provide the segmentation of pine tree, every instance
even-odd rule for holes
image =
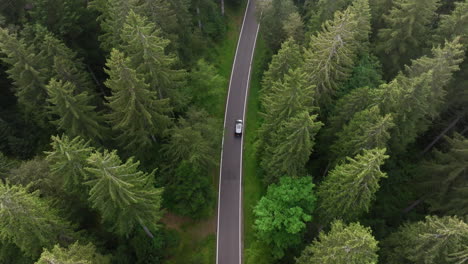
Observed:
[[[45,67],[51,66],[43,64],[44,60],[33,52],[32,47],[28,47],[22,39],[18,39],[16,35],[8,33],[8,30],[0,28],[0,52],[7,56],[1,59],[11,67],[7,71],[8,77],[12,80],[15,87],[15,94],[18,98],[18,102],[26,113],[33,116],[35,120],[38,124],[42,124],[45,117],[45,111],[44,107],[47,94],[46,92],[45,85],[49,77]]]
[[[3,221],[0,221],[0,240],[13,242],[16,245],[27,255],[33,257],[39,257],[43,247],[50,247],[56,243],[69,241],[74,235],[69,222],[61,218],[58,213],[47,201],[39,198],[39,192],[28,193],[26,187],[18,186],[12,186],[7,183],[0,182],[0,217]]]
[[[438,43],[442,43],[446,40],[450,40],[455,38],[457,36],[461,38],[460,42],[467,46],[468,44],[468,1],[465,1],[459,2],[455,2],[455,8],[451,14],[447,14],[441,15],[441,19],[438,27],[435,31],[434,42]]]
[[[322,220],[326,223],[328,223],[335,219],[341,219],[346,222],[354,221],[365,212],[368,212],[372,202],[375,198],[375,194],[379,188],[379,180],[388,176],[379,169],[388,157],[385,153],[386,149],[373,149],[371,150],[363,150],[362,154],[359,154],[353,158],[347,158],[347,162],[336,166],[325,179],[318,189],[319,211]]]
[[[305,51],[304,57],[305,59],[304,69],[311,83],[316,85],[315,94],[318,104],[323,108],[330,103],[338,88],[339,84],[349,77],[353,67],[358,52],[361,48],[360,45],[364,45],[364,39],[370,32],[370,12],[367,0],[357,0],[343,12],[336,12],[334,20],[326,21],[322,26],[322,31],[311,37],[309,46]]]
[[[384,16],[385,24],[385,28],[380,29],[378,35],[378,43],[377,50],[384,64],[386,70],[387,76],[392,77],[400,70],[403,65],[409,64],[410,60],[421,55],[421,50],[425,47],[425,43],[429,32],[429,26],[434,18],[436,9],[437,9],[439,0],[395,0],[389,14]]]
[[[52,121],[59,129],[64,131],[72,137],[81,136],[84,138],[97,139],[103,139],[105,130],[102,126],[103,120],[102,116],[95,110],[95,106],[91,105],[92,98],[85,92],[77,93],[77,89],[73,83],[58,81],[52,78],[47,87],[49,97],[47,100],[51,105],[48,106],[49,112],[55,120]]]
[[[47,155],[46,159],[49,163],[51,172],[56,178],[61,180],[65,189],[70,192],[80,194],[86,196],[87,189],[83,184],[88,177],[87,173],[84,169],[87,165],[87,160],[94,149],[90,146],[89,142],[87,142],[80,137],[76,137],[72,139],[65,135],[60,136],[52,136],[52,140],[51,145],[53,150],[49,152],[45,152]]]
[[[175,89],[184,78],[184,72],[180,70],[175,70],[174,66],[177,62],[176,56],[170,54],[166,54],[165,50],[170,41],[162,38],[160,29],[157,29],[154,24],[148,22],[147,19],[138,15],[134,12],[130,11],[123,27],[121,37],[123,43],[122,50],[130,60],[132,66],[137,72],[145,77],[145,81],[150,85],[150,89],[158,92],[159,98],[163,98],[170,97],[173,103],[178,103],[180,97]]]
[[[292,37],[283,42],[281,48],[278,53],[273,56],[268,68],[264,73],[262,81],[262,88],[264,93],[269,90],[270,90],[274,83],[283,81],[284,76],[291,70],[294,70],[300,66],[302,62],[301,50],[299,45],[297,43]]]
[[[334,221],[331,226],[331,230],[326,234],[322,231],[319,235],[318,239],[313,241],[313,243],[304,249],[300,257],[296,260],[296,264],[376,264],[378,259],[377,250],[378,252],[378,243],[372,235],[372,229],[364,227],[358,223],[351,223],[347,225],[340,221]]]
[[[468,214],[468,179],[464,176],[468,170],[468,140],[460,135],[456,134],[453,138],[446,138],[450,148],[448,152],[434,151],[434,159],[424,162],[421,167],[423,175],[421,186],[426,190],[431,190],[430,196],[426,201],[430,206],[430,211],[451,215],[458,215],[463,216]]]
[[[347,157],[351,157],[356,155],[366,148],[367,150],[377,148],[381,149],[387,147],[387,143],[390,138],[389,130],[394,127],[393,119],[390,113],[384,116],[381,115],[378,106],[375,106],[370,108],[357,113],[356,113],[348,124],[344,126],[342,131],[338,132],[337,137],[337,141],[330,147],[335,156],[339,160]]]
[[[372,24],[373,32],[377,32],[377,30],[381,29],[385,24],[384,20],[386,15],[388,15],[389,11],[392,10],[393,4],[396,1],[392,0],[369,0],[369,4],[371,9],[371,15],[372,19],[371,24]]]
[[[91,243],[85,244],[87,245],[82,245],[77,242],[67,248],[63,248],[56,244],[51,251],[45,249],[42,253],[40,257],[35,264],[111,264],[111,259],[98,253],[95,246]]]
[[[311,221],[316,199],[313,193],[313,185],[311,177],[294,178],[286,176],[281,178],[279,184],[273,184],[268,187],[267,194],[261,198],[253,210],[256,217],[254,227],[257,231],[258,238],[271,246],[271,253],[275,259],[283,258],[285,250],[291,247],[296,246],[301,243],[301,237],[306,228],[306,223]]]
[[[170,110],[167,99],[162,99],[158,100],[156,92],[150,90],[149,86],[144,81],[143,77],[130,67],[130,59],[124,57],[122,53],[116,50],[113,50],[107,64],[108,69],[104,70],[109,74],[109,78],[104,84],[111,89],[113,95],[106,97],[109,102],[108,105],[111,109],[111,113],[107,117],[114,130],[121,134],[117,137],[118,142],[127,149],[132,149],[136,150],[147,147],[152,145],[152,141],[156,135],[160,135],[169,125],[171,121],[167,114]]]
[[[382,242],[383,247],[382,252],[385,263],[392,264],[408,263],[425,264],[446,264],[463,263],[468,260],[468,225],[462,220],[453,216],[436,217],[438,216],[426,216],[425,221],[406,224],[399,228],[398,232],[391,234],[387,239]]]
[[[303,111],[278,124],[279,128],[277,132],[273,136],[273,143],[267,147],[261,165],[266,171],[268,179],[278,179],[281,175],[298,176],[303,176],[305,173],[305,166],[312,152],[313,147],[315,143],[314,138],[323,123],[316,121],[317,115],[309,115],[308,111]]]
[[[109,53],[113,48],[119,48],[122,43],[121,36],[122,29],[127,17],[131,10],[137,9],[140,5],[139,4],[139,0],[94,0],[89,3],[88,7],[101,13],[97,20],[99,22],[104,33],[98,38],[101,44],[101,48]]]
[[[85,183],[90,187],[89,196],[89,201],[94,209],[100,212],[104,223],[108,225],[108,228],[118,235],[127,237],[139,226],[146,230],[157,230],[158,226],[157,223],[162,215],[161,207],[160,209],[162,189],[158,189],[153,186],[154,172],[148,174],[138,170],[139,163],[130,158],[124,163],[120,159],[115,151],[110,152],[106,150],[103,152],[94,152],[87,160],[88,165],[85,169],[90,175],[90,180]]]
[[[180,27],[177,15],[170,1],[162,0],[142,0],[141,6],[137,9],[137,13],[142,16],[146,17],[159,28],[161,28],[163,34],[165,38],[169,39],[172,45],[178,44],[178,33],[180,32],[179,27]]]
[[[287,37],[288,38],[292,38],[298,42],[298,43],[302,43],[303,42],[305,33],[304,32],[304,25],[302,21],[302,19],[299,13],[297,12],[292,12],[287,18],[284,22],[283,25],[283,29]]]

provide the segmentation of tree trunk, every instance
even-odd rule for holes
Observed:
[[[429,151],[443,136],[459,122],[464,113],[461,113],[450,123],[448,127],[447,127],[428,145],[426,147],[421,153],[421,155],[423,155]]]
[[[407,213],[408,213],[412,210],[418,205],[422,202],[424,201],[425,197],[423,197],[419,199],[414,202],[409,206],[402,211],[402,212],[406,214]]]
[[[154,237],[147,227],[143,224],[140,223],[140,224],[143,228],[145,232],[148,236],[149,237],[152,239],[154,239]]]
[[[202,23],[200,19],[200,10],[198,6],[197,5],[196,9],[198,20],[198,25],[201,32],[202,29]]]
[[[224,0],[220,0],[221,2],[221,13],[223,17],[225,13],[225,9]]]

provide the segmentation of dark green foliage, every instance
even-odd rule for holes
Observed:
[[[467,259],[468,231],[468,227],[467,223],[457,217],[443,216],[445,217],[427,216],[425,220],[413,223],[406,224],[399,228],[399,231],[390,235],[386,240],[382,242],[382,253],[385,263],[392,264],[408,263],[423,264],[447,264],[464,263]]]
[[[468,140],[457,134],[452,138],[446,138],[449,148],[449,152],[434,151],[434,159],[423,162],[421,166],[421,187],[425,190],[431,190],[430,196],[426,201],[430,206],[430,211],[451,215],[455,215],[463,216],[468,214],[468,180],[465,175],[468,171]]]
[[[58,81],[52,78],[48,85],[46,86],[49,97],[47,100],[50,104],[48,108],[51,116],[52,122],[58,129],[63,131],[72,137],[81,136],[84,138],[94,139],[95,140],[104,138],[105,134],[105,129],[101,124],[103,123],[104,119],[100,113],[96,112],[95,107],[91,104],[92,98],[87,92],[78,93],[77,88],[73,83]]]
[[[7,158],[1,151],[0,154],[0,179],[5,179],[8,174],[10,170],[14,165],[14,163]]]
[[[468,1],[465,0],[460,2],[455,2],[455,8],[451,14],[446,14],[442,15],[438,28],[436,30],[434,37],[434,41],[437,43],[442,43],[446,40],[450,40],[458,36],[462,39],[459,41],[465,45],[465,48],[468,43]]]
[[[175,170],[173,178],[170,184],[165,189],[165,202],[172,211],[178,214],[191,217],[197,219],[208,216],[214,204],[215,195],[209,175],[208,170],[203,170],[198,166],[194,165],[184,160]]]
[[[33,257],[39,257],[43,247],[49,247],[60,242],[66,242],[73,239],[74,234],[70,227],[70,223],[60,217],[57,211],[47,201],[40,198],[38,192],[28,193],[25,187],[6,184],[0,181],[0,216],[2,220],[0,223],[0,240],[5,241],[10,241],[20,248],[26,255]]]
[[[89,201],[93,207],[100,212],[103,221],[107,228],[116,234],[123,237],[127,237],[137,228],[147,228],[150,230],[157,230],[157,223],[161,217],[162,212],[160,208],[162,189],[158,189],[153,186],[154,172],[148,174],[138,170],[139,162],[135,162],[130,157],[124,164],[120,159],[115,151],[111,152],[106,150],[103,152],[94,152],[87,160],[88,165],[85,169],[90,175],[90,179],[85,183],[90,187],[89,196]]]
[[[19,248],[14,244],[8,242],[0,241],[0,263],[5,263],[26,264],[30,264],[34,262],[33,258],[27,256],[23,254]]]
[[[97,252],[95,247],[93,244],[89,243],[85,245],[82,245],[77,242],[64,249],[56,244],[51,251],[46,249],[42,252],[41,256],[35,264],[49,264],[53,263],[68,264],[74,264],[78,263],[89,264],[110,264],[110,258],[106,256],[103,256]]]
[[[129,150],[139,150],[147,148],[152,145],[156,136],[161,134],[170,124],[171,120],[166,114],[171,110],[166,99],[158,99],[156,91],[151,90],[148,84],[144,82],[144,77],[131,67],[131,60],[125,57],[124,54],[114,49],[107,63],[108,69],[105,70],[110,76],[105,85],[112,90],[112,95],[107,98],[111,113],[107,115],[108,120],[114,130],[120,134],[117,137],[118,144]]]
[[[354,67],[350,77],[345,84],[340,87],[339,94],[347,94],[353,90],[358,88],[365,87],[376,88],[383,83],[382,78],[382,71],[380,63],[377,57],[376,57],[371,54],[365,53],[359,57],[359,59]]]
[[[377,50],[385,68],[387,79],[393,77],[405,65],[409,64],[410,60],[419,56],[422,54],[422,50],[425,46],[425,40],[430,29],[430,25],[434,19],[436,10],[438,6],[438,0],[395,0],[389,14],[384,17],[385,27],[379,30]]]
[[[221,98],[224,94],[221,88],[226,86],[226,79],[219,75],[216,68],[212,65],[208,63],[204,60],[199,60],[193,70],[189,75],[189,79],[188,83],[190,87],[190,95],[191,95],[193,104],[197,107],[210,111],[211,114],[215,114],[215,112],[218,108],[217,102],[222,101]]]
[[[317,195],[319,199],[319,211],[320,218],[325,224],[331,222],[335,219],[341,219],[346,222],[355,221],[364,213],[369,211],[371,204],[375,199],[375,194],[380,187],[379,182],[381,178],[387,177],[386,173],[381,171],[380,167],[384,164],[384,162],[389,156],[385,155],[385,149],[374,149],[370,150],[365,150],[353,158],[348,157],[346,163],[342,163],[338,165],[332,170],[319,187]]]
[[[254,213],[256,217],[255,224],[255,228],[259,239],[267,243],[271,248],[271,254],[274,258],[279,259],[283,257],[285,250],[300,244],[302,234],[304,233],[306,227],[306,223],[312,221],[312,213],[315,207],[315,197],[313,193],[313,189],[314,185],[311,177],[294,178],[286,176],[281,178],[278,184],[273,184],[268,187],[267,193],[257,204],[254,209]]]
[[[341,221],[334,221],[331,226],[331,230],[326,234],[322,231],[319,235],[318,239],[316,240],[302,252],[301,256],[296,260],[296,264],[376,264],[378,257],[377,253],[378,249],[378,243],[372,235],[370,228],[364,227],[358,223],[352,223],[348,225],[343,224]]]

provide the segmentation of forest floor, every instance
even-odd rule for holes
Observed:
[[[261,88],[261,81],[262,75],[266,67],[270,56],[268,50],[260,32],[258,37],[254,60],[252,76],[247,109],[246,128],[244,142],[244,153],[243,200],[244,226],[244,263],[249,264],[272,263],[269,259],[268,248],[257,241],[255,237],[255,233],[253,229],[254,219],[253,208],[264,194],[266,190],[266,188],[260,177],[255,142],[257,138],[258,129],[261,124],[260,113],[260,97],[259,93]]]
[[[212,264],[216,262],[216,242],[217,206],[214,206],[210,217],[197,221],[191,219],[186,217],[181,217],[171,213],[167,213],[164,217],[162,221],[168,228],[177,230],[180,237],[180,242],[178,247],[171,253],[172,257],[166,263],[171,264],[202,263]],[[231,71],[245,8],[246,0],[241,7],[236,7],[226,6],[227,31],[224,39],[214,45],[215,47],[212,53],[206,55],[208,61],[212,63],[218,69],[218,73],[226,80],[226,85],[221,87],[223,96],[221,97],[219,102],[214,103],[220,107],[215,112],[215,117],[221,120],[224,118],[225,105]],[[216,198],[218,197],[218,180],[219,168],[213,172],[213,185],[215,186]]]

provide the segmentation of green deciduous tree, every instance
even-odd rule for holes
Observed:
[[[422,173],[421,182],[421,186],[426,190],[431,189],[430,197],[425,200],[430,206],[430,211],[448,214],[455,214],[463,216],[468,214],[468,180],[465,175],[468,171],[468,139],[457,134],[452,138],[446,138],[450,148],[448,152],[434,151],[434,159],[424,162],[421,166]]]
[[[388,157],[385,153],[385,149],[373,149],[371,150],[363,150],[362,154],[359,154],[353,158],[347,158],[347,162],[338,165],[332,170],[319,187],[317,195],[319,199],[319,213],[322,220],[328,223],[335,219],[341,219],[346,222],[354,221],[365,212],[368,212],[372,202],[375,198],[375,194],[379,188],[379,180],[388,176],[379,169]]]
[[[112,95],[107,98],[109,102],[108,105],[111,109],[111,113],[106,115],[113,129],[120,134],[117,138],[120,145],[130,150],[136,150],[150,146],[154,140],[154,136],[159,135],[168,127],[171,121],[167,114],[171,109],[168,104],[168,99],[158,99],[156,92],[151,90],[144,80],[144,77],[136,72],[131,66],[130,59],[125,58],[124,54],[116,50],[113,50],[107,64],[108,69],[104,70],[109,74],[109,78],[104,84],[111,89]]]
[[[154,172],[148,174],[138,170],[139,163],[130,158],[124,163],[120,159],[115,151],[110,152],[106,150],[103,152],[94,152],[87,160],[88,165],[85,169],[90,175],[90,180],[85,183],[90,187],[89,196],[89,201],[93,207],[99,211],[105,224],[108,224],[109,229],[121,236],[127,236],[133,232],[139,225],[146,230],[157,230],[157,224],[162,214],[161,207],[160,209],[162,189],[158,189],[153,186]]]
[[[65,242],[73,239],[74,234],[71,228],[70,223],[60,217],[57,211],[47,201],[40,198],[38,192],[29,193],[24,186],[13,186],[7,183],[0,182],[0,217],[3,221],[0,221],[0,239],[4,241],[11,241],[16,245],[27,255],[33,257],[39,257],[43,247],[50,247],[55,244],[61,242]]]
[[[130,11],[122,29],[121,38],[123,42],[121,50],[124,52],[131,62],[131,67],[137,71],[137,73],[142,75],[152,91],[157,91],[160,99],[170,97],[173,104],[184,104],[180,102],[182,100],[176,89],[183,80],[184,75],[184,71],[173,69],[178,60],[173,54],[166,54],[166,48],[170,41],[161,37],[161,31],[153,23],[149,23],[146,18],[138,15],[134,12]]]
[[[91,139],[103,139],[105,130],[102,124],[104,120],[102,116],[96,111],[96,107],[91,104],[92,99],[87,92],[78,93],[75,85],[71,83],[59,81],[52,79],[46,87],[49,97],[47,100],[50,104],[48,108],[51,115],[52,123],[56,125],[59,129],[65,132],[72,137],[79,136]]]
[[[51,145],[53,149],[49,152],[45,152],[47,155],[46,159],[49,163],[50,169],[55,178],[60,181],[68,192],[79,194],[87,198],[87,188],[83,185],[86,179],[88,178],[87,173],[84,169],[86,167],[88,158],[94,149],[90,146],[89,142],[87,142],[80,137],[76,137],[72,139],[65,135],[60,136],[52,136],[52,140]]]
[[[370,12],[367,0],[357,0],[343,12],[336,12],[333,20],[327,21],[322,25],[322,31],[311,37],[310,43],[304,54],[305,61],[304,70],[307,74],[309,81],[316,86],[316,91],[315,95],[318,103],[321,107],[328,106],[336,92],[340,83],[346,80],[350,75],[353,68],[357,53],[361,49],[360,45],[365,45],[365,40],[370,32]]]
[[[389,14],[384,17],[385,23],[385,27],[379,30],[377,51],[383,62],[387,77],[392,77],[405,65],[409,64],[410,60],[421,55],[426,42],[429,31],[429,27],[435,16],[435,12],[438,6],[438,0],[395,0]]]
[[[218,113],[219,109],[219,105],[218,103],[222,97],[224,93],[222,88],[227,86],[225,77],[224,79],[219,73],[218,75],[217,69],[212,65],[202,59],[198,61],[196,65],[192,71],[189,75],[189,79],[190,95],[192,99],[193,104],[197,107],[205,109],[211,113],[214,114]]]
[[[377,250],[378,252],[378,243],[372,235],[370,228],[364,227],[358,223],[352,223],[348,225],[343,224],[341,221],[336,221],[331,224],[331,229],[326,235],[324,231],[319,234],[318,240],[316,240],[302,252],[301,256],[296,260],[296,264],[376,264],[378,259]]]
[[[47,94],[46,92],[45,85],[49,77],[46,68],[51,65],[43,65],[44,60],[35,53],[32,48],[27,46],[22,39],[17,38],[17,36],[8,32],[8,30],[0,28],[0,52],[7,55],[1,59],[10,67],[7,71],[8,77],[12,80],[15,87],[15,94],[18,98],[18,102],[26,113],[33,116],[35,120],[38,124],[42,124],[45,117],[45,111],[44,107]]]
[[[339,160],[348,157],[353,157],[365,149],[383,148],[387,148],[387,143],[390,138],[390,130],[394,125],[391,113],[384,116],[381,115],[378,106],[374,106],[355,114],[349,123],[343,127],[343,130],[337,133],[337,141],[330,147],[335,157]]]
[[[407,224],[400,227],[398,231],[390,235],[387,239],[382,242],[383,247],[382,252],[385,263],[392,264],[408,263],[423,264],[449,264],[462,263],[466,262],[468,254],[468,224],[456,217],[448,216],[441,217],[433,216],[426,216],[426,220]]]
[[[294,70],[301,65],[302,59],[300,46],[297,43],[293,38],[289,38],[281,44],[281,48],[277,54],[273,55],[272,59],[269,65],[268,70],[264,72],[262,83],[262,88],[264,92],[270,90],[274,83],[279,81],[283,81],[284,76],[291,70]]]
[[[313,193],[313,185],[311,177],[294,178],[290,177],[282,177],[279,184],[273,184],[268,187],[267,193],[258,203],[253,210],[256,218],[254,228],[256,229],[258,238],[271,246],[271,253],[273,257],[278,259],[283,257],[286,249],[296,246],[301,243],[301,237],[306,227],[306,223],[312,220],[312,213],[315,207],[314,203],[316,199]]]
[[[110,264],[110,258],[102,255],[98,253],[95,246],[91,243],[85,244],[87,245],[82,245],[77,242],[67,248],[63,248],[56,244],[51,251],[45,249],[42,253],[40,257],[35,264],[96,264]]]
[[[446,40],[450,40],[458,36],[461,37],[461,41],[465,46],[468,45],[468,1],[465,1],[459,2],[455,2],[455,8],[451,14],[446,14],[442,15],[439,25],[434,35],[434,41],[439,44],[444,42]]]

